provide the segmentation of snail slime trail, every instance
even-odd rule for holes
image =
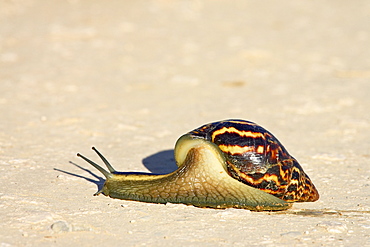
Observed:
[[[291,207],[293,202],[312,202],[318,200],[319,195],[317,190],[296,159],[290,155],[280,142],[269,132],[262,127],[252,122],[243,120],[225,120],[204,125],[180,137],[176,143],[174,151],[178,169],[171,173],[163,175],[124,173],[117,172],[97,149],[93,148],[107,167],[108,171],[81,154],[77,155],[98,169],[106,178],[103,188],[94,195],[103,194],[113,198],[155,203],[179,203],[201,207],[220,208],[241,208],[258,211],[285,210]]]

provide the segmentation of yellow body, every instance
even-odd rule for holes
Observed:
[[[200,207],[223,208],[228,208],[233,207],[259,211],[264,210],[284,210],[290,208],[291,204],[274,196],[262,191],[249,186],[229,176],[226,170],[226,165],[225,158],[222,152],[215,144],[200,138],[195,138],[188,134],[186,134],[177,141],[175,149],[175,158],[179,168],[174,172],[164,175],[138,174],[124,174],[115,172],[113,168],[99,152],[94,149],[103,160],[110,172],[108,172],[90,160],[79,154],[77,154],[102,172],[107,178],[103,187],[97,194],[102,193],[113,198],[158,203],[181,203]]]

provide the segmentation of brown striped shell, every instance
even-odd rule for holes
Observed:
[[[225,155],[229,175],[246,184],[259,189],[275,196],[288,202],[310,202],[318,200],[319,196],[318,192],[308,176],[303,170],[295,158],[290,155],[284,147],[272,134],[262,127],[252,122],[241,120],[226,120],[208,124],[189,132],[190,135],[201,138],[216,144]]]

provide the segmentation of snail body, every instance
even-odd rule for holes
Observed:
[[[163,175],[128,173],[117,172],[97,149],[93,149],[103,161],[107,167],[108,171],[82,155],[78,155],[99,170],[106,178],[103,188],[94,195],[102,193],[113,198],[158,203],[181,203],[200,207],[223,208],[241,208],[258,211],[265,210],[284,210],[290,208],[292,202],[316,201],[319,197],[318,192],[308,176],[304,172],[298,162],[292,157],[272,134],[257,124],[242,120],[226,120],[202,126],[180,137],[176,143],[174,153],[178,169],[171,173]]]

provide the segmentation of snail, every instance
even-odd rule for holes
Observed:
[[[291,207],[293,202],[312,202],[318,200],[319,195],[317,190],[295,158],[291,156],[279,141],[272,134],[262,127],[250,121],[232,119],[206,124],[180,137],[175,144],[174,155],[179,169],[171,173],[163,175],[159,175],[144,173],[129,173],[117,172],[97,149],[92,148],[107,166],[108,171],[79,153],[77,155],[99,170],[106,178],[104,187],[93,195],[103,194],[112,198],[157,203],[180,203],[199,207],[222,208],[242,208],[256,211],[269,210],[267,211],[285,210]]]

